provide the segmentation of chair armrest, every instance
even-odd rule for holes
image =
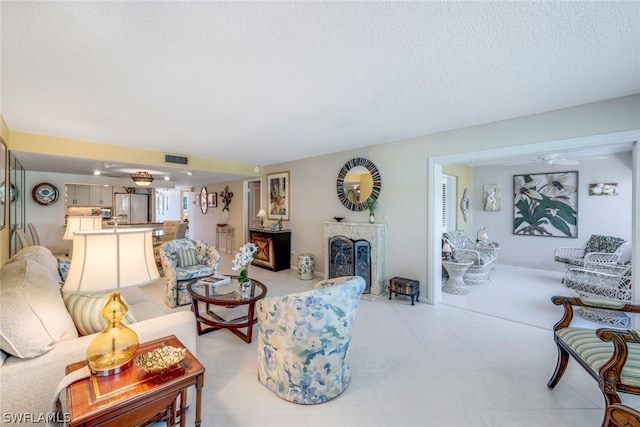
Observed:
[[[622,370],[630,353],[628,347],[628,343],[640,344],[640,338],[638,331],[630,330],[623,330],[604,328],[596,330],[596,334],[602,341],[612,341],[614,348],[613,354],[610,359],[600,368],[599,373],[600,380],[604,385],[603,390],[606,395],[606,390],[616,390],[617,384],[622,383]],[[607,383],[614,383],[613,388],[607,386]],[[635,387],[627,385],[627,387],[631,387],[640,391],[640,387]]]
[[[582,259],[584,255],[584,248],[572,247],[560,247],[555,249],[553,257]]]
[[[588,308],[603,308],[597,305],[590,304],[582,300],[578,297],[554,296],[551,299],[552,303],[556,305],[562,305],[564,309],[563,317],[554,325],[553,330],[555,331],[569,326],[573,318],[573,307],[576,306]],[[639,305],[625,303],[618,306],[607,306],[607,310],[632,313],[640,313],[640,305]]]
[[[591,252],[584,255],[584,267],[589,269],[593,269],[600,265],[617,264],[620,257],[620,253]]]
[[[464,260],[473,262],[476,266],[480,264],[480,254],[478,251],[470,249],[455,249],[455,256],[458,261],[462,261]]]

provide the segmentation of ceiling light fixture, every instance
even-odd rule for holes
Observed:
[[[138,171],[138,172],[131,174],[130,175],[135,184],[139,186],[148,186],[152,183],[154,179],[152,175],[145,171]]]

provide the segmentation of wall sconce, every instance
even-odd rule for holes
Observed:
[[[488,239],[487,228],[488,227],[484,226],[477,232],[477,238],[476,242],[482,242],[480,241],[486,242]]]
[[[141,186],[150,186],[154,179],[152,175],[145,171],[138,171],[138,172],[131,174],[130,175],[130,176],[136,185]]]

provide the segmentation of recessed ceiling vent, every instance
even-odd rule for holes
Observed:
[[[184,165],[188,164],[188,159],[189,158],[180,156],[170,155],[166,154],[168,155],[165,155],[165,162],[168,163],[180,164]]]

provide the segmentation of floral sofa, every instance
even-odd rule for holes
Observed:
[[[357,276],[349,276],[318,282],[311,291],[261,299],[256,306],[258,325],[258,380],[283,399],[300,404],[314,404],[326,402],[340,395],[350,383],[351,375],[348,356],[352,327],[361,295],[365,287],[364,278]]]
[[[47,248],[39,246],[31,246],[21,250],[0,268],[0,413],[7,417],[11,414],[23,417],[22,421],[11,425],[42,425],[50,416],[58,385],[65,376],[65,367],[70,364],[85,359],[87,347],[97,334],[86,330],[95,327],[94,318],[100,318],[104,303],[97,301],[103,296],[71,294],[72,298],[61,293],[61,285],[64,279],[60,273],[65,264],[59,262]],[[175,334],[192,353],[196,354],[196,335],[194,315],[189,310],[166,314],[138,288],[128,288],[121,291],[129,310],[129,327],[137,333],[140,343]]]
[[[159,252],[166,282],[165,297],[165,302],[169,307],[174,308],[179,305],[191,304],[191,298],[186,288],[188,281],[195,278],[208,276],[214,274],[219,270],[220,256],[217,250],[205,242],[186,239],[175,239],[160,245]]]

